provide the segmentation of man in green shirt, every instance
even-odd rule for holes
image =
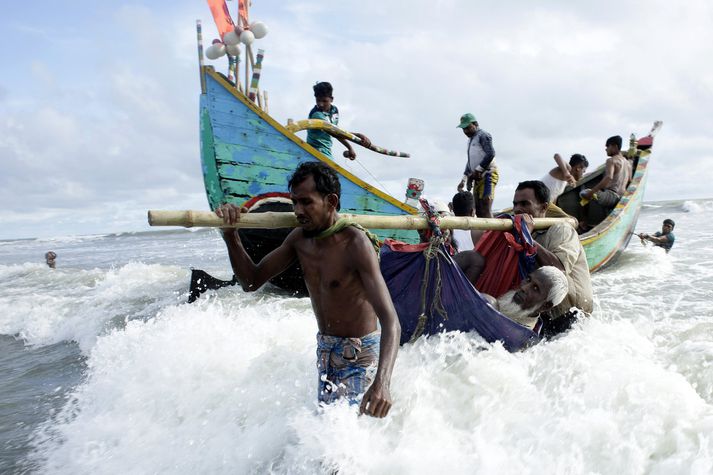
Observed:
[[[643,241],[651,241],[655,246],[664,248],[667,254],[671,249],[675,240],[675,236],[672,231],[673,231],[675,224],[674,220],[668,219],[663,221],[662,232],[657,232],[652,235],[641,233],[637,236]]]

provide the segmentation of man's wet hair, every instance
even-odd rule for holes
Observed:
[[[583,163],[585,167],[589,167],[589,163],[585,156],[581,154],[573,154],[570,159],[569,161],[569,165],[573,167],[578,165]]]
[[[675,226],[675,222],[671,219],[665,219],[663,222],[664,225],[670,225],[673,229]]]
[[[316,191],[323,196],[330,194],[336,194],[338,198],[341,198],[341,189],[339,178],[335,170],[322,162],[303,162],[298,167],[288,181],[288,190],[292,190],[296,186],[300,184],[310,176],[314,179]],[[337,205],[337,211],[340,210],[340,199]]]
[[[332,85],[328,82],[319,82],[313,86],[313,89],[315,98],[326,97],[332,97],[333,93],[333,89]]]
[[[618,136],[613,136],[607,139],[605,146],[613,145],[617,146],[620,151],[622,146],[623,141],[622,137],[617,135]]]
[[[536,199],[540,204],[544,204],[549,202],[550,198],[550,192],[548,188],[542,181],[536,180],[528,180],[519,183],[516,189],[518,191],[525,189],[532,189],[534,193]]]
[[[452,199],[452,204],[453,212],[455,216],[471,216],[475,206],[474,198],[472,193],[467,191],[462,191],[455,194]]]

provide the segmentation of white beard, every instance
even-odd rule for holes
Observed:
[[[533,306],[529,308],[523,308],[512,299],[516,292],[515,290],[510,290],[497,299],[498,310],[503,314],[512,320],[527,326],[532,327],[534,323],[533,320],[538,314],[537,310],[539,306]]]

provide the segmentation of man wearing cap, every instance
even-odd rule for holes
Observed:
[[[668,254],[673,245],[675,240],[675,236],[672,232],[675,226],[675,222],[671,219],[665,219],[663,222],[662,231],[654,233],[653,235],[642,233],[638,234],[638,237],[643,241],[651,241],[655,246],[664,248]]]
[[[458,127],[463,129],[464,134],[468,137],[467,156],[468,158],[463,177],[458,186],[458,191],[462,191],[465,186],[470,191],[472,189],[475,200],[476,215],[480,217],[492,218],[491,210],[495,187],[498,181],[498,172],[494,161],[495,153],[492,143],[492,138],[489,133],[479,128],[478,122],[472,113],[466,113],[461,118]]]

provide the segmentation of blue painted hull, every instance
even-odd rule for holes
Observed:
[[[339,175],[342,189],[341,210],[345,213],[389,215],[401,215],[416,214],[416,209],[364,182],[313,148],[273,119],[233,86],[229,81],[206,66],[203,70],[205,89],[200,97],[200,129],[202,170],[206,192],[210,208],[214,209],[224,203],[233,203],[240,206],[253,203],[262,197],[268,205],[259,210],[288,211],[290,205],[286,199],[288,178],[299,164],[308,161],[322,161],[335,169]],[[246,248],[253,259],[257,260],[282,242],[286,234],[285,230],[241,230],[241,235],[249,244]],[[418,242],[416,231],[398,230],[374,230],[381,239],[391,238],[407,242]],[[298,268],[287,272],[291,277],[284,282],[284,276],[272,282],[281,287],[302,292],[304,287]],[[268,202],[281,199],[281,204]]]

